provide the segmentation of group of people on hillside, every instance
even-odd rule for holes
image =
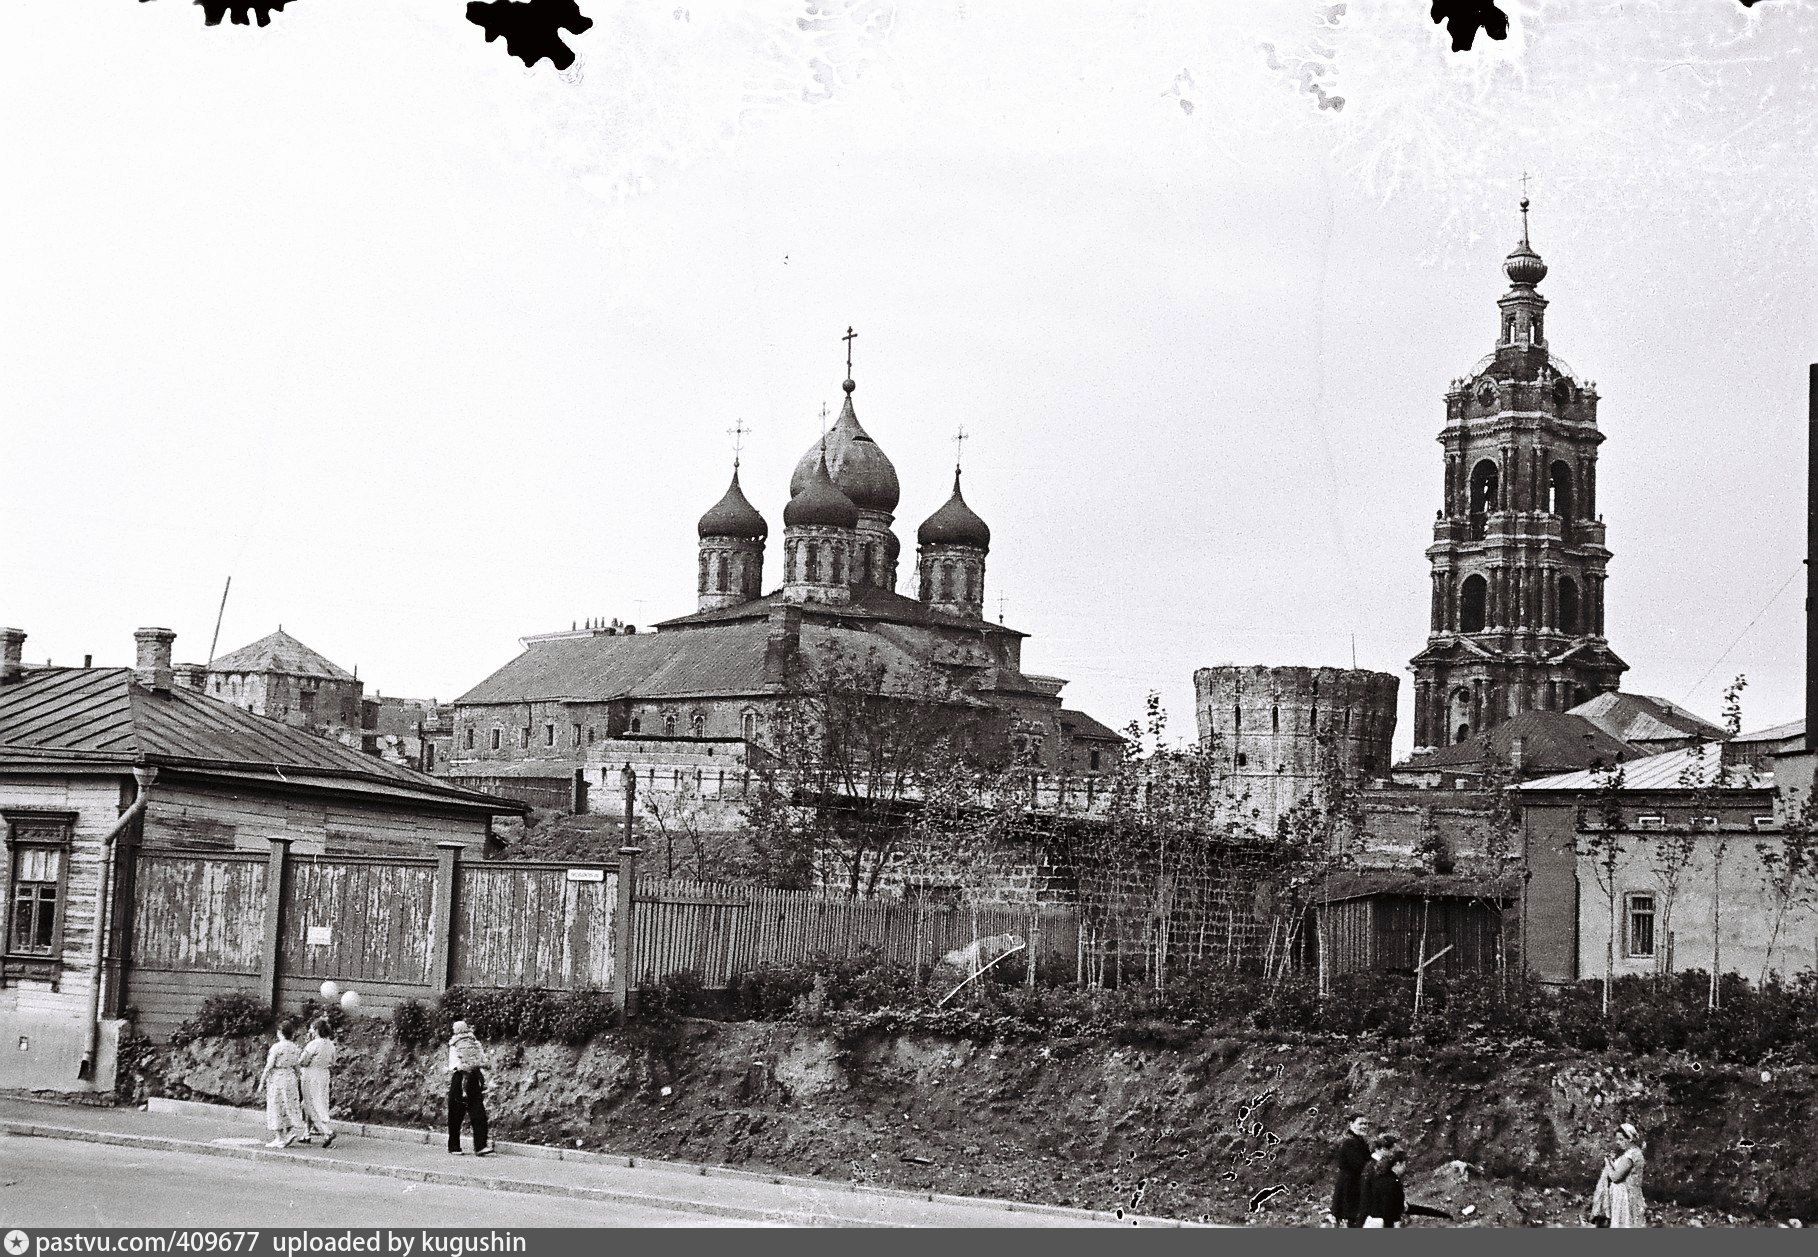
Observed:
[[[320,1135],[324,1150],[332,1145],[338,1135],[330,1120],[330,1082],[337,1051],[332,1024],[324,1017],[311,1022],[307,1042],[297,1044],[298,1022],[287,1018],[280,1022],[257,1087],[265,1095],[267,1126],[274,1136],[267,1147],[278,1149],[297,1143],[311,1144]],[[475,1156],[493,1155],[484,1100],[487,1054],[467,1022],[454,1021],[448,1045],[448,1152],[464,1156],[461,1135],[463,1121],[471,1124]]]
[[[1348,1129],[1336,1149],[1337,1173],[1328,1219],[1333,1227],[1400,1227],[1409,1216],[1452,1217],[1445,1211],[1407,1202],[1401,1179],[1408,1158],[1399,1136],[1393,1130],[1372,1134],[1373,1125],[1366,1115],[1355,1113],[1348,1115]],[[1619,1154],[1606,1157],[1587,1213],[1593,1226],[1621,1228],[1645,1226],[1645,1203],[1642,1193],[1642,1172],[1645,1161],[1640,1130],[1626,1121],[1617,1128]]]

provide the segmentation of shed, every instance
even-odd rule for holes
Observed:
[[[1414,973],[1423,956],[1438,958],[1426,968],[1430,976],[1496,972],[1502,962],[1506,931],[1513,925],[1518,892],[1514,878],[1467,875],[1444,875],[1395,870],[1365,871],[1334,874],[1314,893],[1318,928],[1311,947],[1325,946],[1328,977],[1356,971]],[[1318,964],[1317,952],[1308,961]]]

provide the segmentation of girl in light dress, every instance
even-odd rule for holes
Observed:
[[[301,1102],[308,1129],[305,1141],[313,1134],[323,1135],[322,1147],[327,1150],[333,1143],[337,1134],[330,1121],[329,1088],[331,1073],[336,1061],[337,1046],[334,1040],[332,1026],[326,1018],[318,1018],[310,1025],[310,1038],[300,1052],[300,1080]]]
[[[266,1099],[268,1129],[275,1133],[268,1147],[283,1148],[308,1133],[302,1107],[299,1075],[302,1052],[294,1041],[296,1022],[286,1017],[277,1027],[277,1039],[270,1048],[259,1085]]]
[[[1609,1227],[1614,1228],[1646,1227],[1647,1223],[1642,1186],[1645,1161],[1640,1132],[1635,1125],[1625,1122],[1619,1126],[1620,1141],[1624,1151],[1616,1159],[1605,1158],[1605,1173],[1609,1185],[1608,1207]]]

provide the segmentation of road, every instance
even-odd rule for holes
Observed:
[[[0,1228],[159,1227],[207,1226],[244,1228],[443,1227],[634,1227],[758,1225],[698,1213],[435,1184],[414,1183],[394,1178],[248,1162],[232,1158],[0,1134]]]

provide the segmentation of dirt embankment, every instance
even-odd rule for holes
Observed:
[[[1489,1049],[1414,1056],[1378,1048],[1205,1038],[1180,1050],[1122,1047],[1082,1039],[990,1044],[916,1035],[843,1042],[831,1030],[783,1024],[687,1022],[682,1045],[664,1057],[615,1034],[582,1047],[499,1045],[489,1105],[499,1137],[954,1192],[1250,1224],[1317,1224],[1329,1186],[1329,1146],[1351,1108],[1401,1132],[1411,1147],[1408,1200],[1449,1210],[1461,1225],[1577,1225],[1615,1122],[1634,1121],[1650,1134],[1645,1188],[1658,1222],[1701,1225],[1811,1221],[1818,1211],[1818,1070],[1756,1071],[1656,1060],[1639,1063]],[[349,1116],[412,1125],[439,1123],[444,1102],[443,1048],[400,1049],[377,1021],[350,1026],[335,1086],[336,1109]],[[250,1104],[265,1045],[253,1040],[209,1040],[156,1052],[144,1062],[142,1085],[156,1094]]]

